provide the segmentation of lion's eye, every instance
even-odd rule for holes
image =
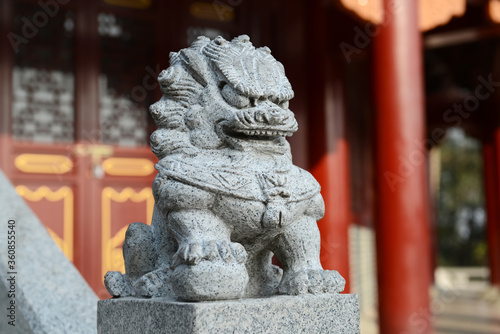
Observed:
[[[237,108],[244,108],[249,106],[250,102],[249,98],[237,92],[231,85],[227,84],[225,84],[221,90],[221,94],[227,103]]]
[[[279,106],[280,108],[285,109],[285,110],[289,108],[289,101],[287,100],[283,100],[281,101],[277,98],[273,98],[271,101],[275,104]]]

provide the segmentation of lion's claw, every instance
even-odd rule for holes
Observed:
[[[336,271],[311,269],[307,269],[296,272],[289,272],[285,274],[279,285],[278,290],[280,294],[296,295],[310,293],[314,294],[327,293],[339,293],[343,291],[345,287],[345,279]]]
[[[230,263],[235,262],[240,264],[246,262],[247,254],[242,244],[225,241],[220,241],[210,240],[208,241],[200,241],[181,244],[173,259],[172,265],[173,267],[185,263],[191,265],[197,265],[201,260],[216,261],[220,260],[226,263]]]
[[[136,294],[142,297],[153,297],[157,291],[160,291],[162,286],[163,286],[163,282],[159,274],[155,271],[156,272],[150,272],[143,276],[133,283],[133,286],[136,292]]]

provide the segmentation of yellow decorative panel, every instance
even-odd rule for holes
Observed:
[[[500,23],[500,1],[492,0],[490,0],[488,4],[488,13],[492,21],[493,21],[496,23]]]
[[[425,31],[430,30],[440,25],[446,24],[454,17],[460,17],[465,14],[467,5],[466,0],[442,0],[438,1],[432,0],[420,0],[420,5],[419,26],[421,31]]]
[[[53,202],[63,201],[63,236],[62,238],[49,228],[47,228],[50,235],[69,260],[73,261],[73,239],[74,219],[73,212],[74,208],[73,193],[71,188],[64,186],[55,191],[46,186],[42,186],[33,191],[23,185],[16,186],[17,193],[22,197],[31,202],[37,202],[43,199]]]
[[[235,16],[233,7],[227,5],[220,1],[206,2],[198,1],[191,4],[189,8],[189,11],[192,16],[201,19],[223,22],[228,22],[233,21]]]
[[[454,17],[459,17],[464,15],[466,10],[466,0],[419,0],[419,27],[421,31],[426,31],[447,23]],[[340,2],[344,7],[353,12],[362,19],[377,24],[382,24],[391,20],[398,10],[397,2],[393,2],[394,6],[385,12],[382,0],[335,0]]]
[[[150,7],[152,3],[152,0],[104,0],[105,3],[112,5],[131,8],[140,9],[146,9]]]
[[[153,162],[147,159],[143,158],[120,158],[114,157],[105,159],[102,163],[102,167],[105,172],[110,175],[119,176],[148,176],[155,170]]]
[[[382,0],[340,0],[341,4],[346,8],[356,13],[356,15],[364,20],[369,21],[376,24],[382,24],[384,17]]]
[[[69,172],[73,167],[73,163],[69,157],[63,155],[43,154],[21,154],[15,158],[14,165],[21,171],[27,173],[34,173],[57,174],[63,174]]]
[[[112,222],[111,205],[113,201],[121,203],[129,200],[137,203],[142,202],[146,202],[147,212],[147,224],[151,224],[154,204],[154,200],[151,187],[144,188],[138,192],[129,187],[125,188],[121,192],[117,191],[111,187],[107,187],[102,190],[102,278],[109,271],[119,271],[124,273],[125,271],[122,253],[122,245],[125,239],[125,234],[128,227],[128,224],[120,229],[118,232],[113,235],[111,226]]]

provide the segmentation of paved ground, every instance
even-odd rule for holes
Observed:
[[[433,322],[434,330],[434,334],[500,334],[500,293],[496,291],[488,293],[453,292],[443,293],[435,293],[431,299],[432,316],[429,312],[422,310],[414,320],[416,333],[423,333],[425,328],[429,322]],[[361,320],[361,334],[378,334],[376,315],[370,314],[363,316]]]
[[[444,303],[441,311],[436,313],[434,322],[435,334],[500,334],[500,301],[498,298],[495,303],[482,297],[478,298],[464,296],[460,296],[448,303]]]

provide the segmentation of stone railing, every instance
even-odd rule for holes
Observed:
[[[488,289],[489,285],[489,277],[490,273],[489,268],[485,267],[438,267],[435,272],[435,283],[438,288],[463,290],[473,292],[479,292]]]

